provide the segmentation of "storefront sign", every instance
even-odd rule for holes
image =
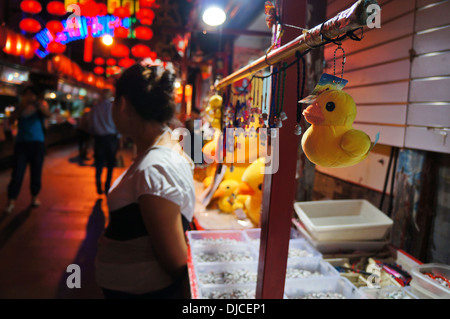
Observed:
[[[66,20],[61,21],[65,29],[55,35],[46,28],[37,33],[35,37],[42,47],[35,51],[36,55],[43,58],[50,53],[47,49],[49,43],[53,41],[63,44],[66,44],[73,41],[85,39],[89,36],[96,38],[107,34],[114,35],[114,28],[122,27],[129,29],[131,25],[130,18],[121,19],[112,15],[104,15],[106,16],[87,17],[83,16],[75,17],[75,22],[73,26],[69,27]]]

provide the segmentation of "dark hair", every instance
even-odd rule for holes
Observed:
[[[116,89],[116,100],[122,96],[126,97],[130,102],[138,114],[145,120],[163,123],[168,121],[174,116],[175,106],[173,96],[173,90],[174,78],[172,74],[167,70],[158,76],[158,71],[156,66],[143,66],[140,64],[136,64],[125,70],[121,76],[117,81],[115,85]]]

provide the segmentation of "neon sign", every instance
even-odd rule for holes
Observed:
[[[38,57],[43,58],[47,56],[50,53],[47,49],[49,43],[53,41],[63,44],[66,44],[73,41],[85,39],[89,36],[96,38],[107,34],[114,35],[115,28],[122,27],[129,29],[131,26],[131,19],[127,18],[121,19],[112,15],[107,15],[103,16],[89,17],[81,16],[75,17],[75,23],[73,23],[73,27],[69,27],[66,20],[61,21],[65,29],[61,32],[53,34],[46,28],[36,34],[35,39],[39,42],[43,49],[38,48],[35,52]]]

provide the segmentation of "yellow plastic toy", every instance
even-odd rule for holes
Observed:
[[[205,111],[209,116],[209,120],[211,124],[212,127],[217,129],[221,129],[222,107],[223,100],[221,96],[219,95],[214,95],[209,99],[209,103],[208,107],[206,107]]]
[[[235,180],[229,179],[231,180],[225,180],[220,183],[218,188],[215,192],[212,197],[213,199],[218,198],[218,206],[221,211],[227,213],[233,213],[233,206],[235,196],[234,193],[239,186],[240,182]]]
[[[265,164],[265,158],[261,157],[247,167],[243,175],[242,180],[237,191],[236,203],[233,205],[233,209],[243,209],[246,214],[255,225],[259,225],[260,221],[261,206],[262,200],[262,186],[264,178],[263,172]]]
[[[305,154],[310,161],[319,166],[336,168],[355,165],[365,159],[370,151],[371,143],[369,136],[362,131],[353,129],[352,125],[356,115],[356,106],[352,97],[344,91],[338,90],[329,90],[320,94],[312,104],[303,111],[306,121],[312,124],[304,133],[302,139],[302,147]]]

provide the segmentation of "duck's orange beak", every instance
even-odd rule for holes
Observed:
[[[218,198],[219,198],[225,195],[225,191],[222,189],[218,189],[213,195],[212,197],[213,199]]]
[[[320,107],[319,102],[315,101],[310,105],[303,111],[303,115],[305,116],[306,121],[310,123],[311,124],[318,124],[322,123],[325,119]]]
[[[254,191],[249,185],[247,182],[241,182],[239,185],[238,189],[238,193],[240,194],[247,195],[254,195],[255,192]]]

